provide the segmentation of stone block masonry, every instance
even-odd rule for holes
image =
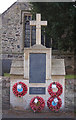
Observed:
[[[64,59],[65,65],[66,74],[71,75],[73,74],[74,76],[75,69],[74,56],[74,52],[62,52],[64,51],[60,52],[62,51],[57,51],[53,50],[53,58],[60,59]]]
[[[70,111],[74,112],[74,96],[75,92],[74,88],[74,84],[76,85],[76,83],[74,83],[74,80],[75,79],[66,79],[65,82],[65,111]],[[2,80],[2,106],[3,110],[9,110],[10,108],[10,78],[6,77],[3,77]]]
[[[2,56],[2,60],[1,58],[0,62],[2,65],[2,69],[1,67],[2,71],[2,74],[7,73],[11,72],[10,71],[12,60],[16,59],[23,60],[24,55],[22,53],[18,54],[11,54],[7,53],[9,54],[3,54]]]
[[[0,75],[0,120],[2,117],[2,77]]]
[[[17,58],[15,59],[20,58],[24,55],[22,55],[23,53],[24,44],[22,43],[24,42],[22,37],[23,35],[22,30],[23,32],[23,22],[22,24],[20,23],[24,21],[22,21],[22,11],[26,11],[25,12],[29,10],[29,5],[30,4],[21,2],[17,2],[15,3],[2,14],[0,16],[0,53],[2,52],[3,54],[2,59],[7,59],[5,60],[7,61],[5,62],[9,61],[8,66],[7,68],[6,64],[5,66],[3,61],[3,65],[3,72],[8,72],[10,71],[10,67],[9,63],[10,64],[12,59]],[[54,52],[53,57],[60,59],[62,58],[65,59],[66,73],[69,74],[74,74],[74,57],[73,53],[71,56],[68,52],[66,56],[62,53],[58,54],[60,53],[55,54]],[[1,40],[2,38],[2,42]],[[2,60],[4,61],[6,61],[4,60]]]
[[[64,62],[65,62],[65,70],[66,70],[66,74],[68,74],[71,75],[74,74],[74,54],[73,53],[66,53],[66,54],[62,53],[60,55],[58,53],[53,53],[53,58],[56,58],[56,59],[64,59]],[[10,71],[10,67],[9,65],[11,60],[12,61],[13,59],[22,59],[23,60],[24,54],[23,53],[13,54],[12,53],[10,54],[8,53],[8,54],[4,54],[2,56],[3,61],[5,61],[6,60],[7,61],[8,59],[9,63],[7,64],[8,67],[6,67],[6,65],[4,64],[4,62],[3,62],[3,72],[7,72]],[[6,68],[7,68],[7,69]]]
[[[2,110],[6,110],[10,109],[10,78],[6,77],[2,77]]]
[[[2,35],[2,50],[3,54],[5,53],[9,54],[14,53],[18,53],[22,52],[22,43],[23,39],[22,38],[23,34],[22,33],[23,29],[22,24],[20,24],[22,18],[21,17],[21,10],[29,10],[29,6],[28,3],[16,3],[18,2],[15,3],[6,11],[2,14],[2,32],[3,30]]]

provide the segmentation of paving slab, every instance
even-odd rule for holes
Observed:
[[[17,111],[13,110],[9,110],[7,111],[3,111],[3,118],[74,118],[75,116],[76,115],[72,112],[45,112],[35,113],[32,111]]]

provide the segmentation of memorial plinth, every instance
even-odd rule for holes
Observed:
[[[65,69],[64,60],[62,59],[53,59],[52,56],[52,48],[46,48],[45,46],[41,45],[41,25],[47,25],[47,22],[45,21],[41,21],[41,16],[42,15],[38,14],[36,16],[36,21],[32,21],[31,20],[30,25],[36,25],[36,45],[32,46],[29,48],[24,48],[24,60],[16,60],[12,61],[11,71],[10,72],[11,76],[10,85],[10,102],[13,107],[20,109],[24,109],[26,110],[31,109],[30,106],[30,101],[35,98],[35,99],[35,102],[36,106],[38,101],[40,105],[40,102],[38,100],[40,96],[42,101],[45,101],[45,106],[44,110],[49,110],[50,106],[49,104],[52,104],[52,107],[56,106],[57,109],[58,104],[60,109],[63,109],[65,105]],[[52,90],[53,88],[52,95],[51,92],[49,94],[49,90]],[[52,86],[51,88],[49,87],[51,84],[52,82]],[[19,85],[19,82],[22,82],[22,84]],[[51,101],[52,99],[52,102],[48,102]],[[16,94],[13,93],[17,92],[16,93]],[[18,85],[18,90],[17,88]],[[34,97],[38,97],[36,98]],[[31,104],[33,104],[32,102]],[[58,91],[60,92],[57,92]],[[55,94],[56,93],[58,94]],[[19,96],[21,97],[18,97]],[[44,107],[44,104],[43,105]]]
[[[25,79],[29,79],[29,77],[31,81],[30,75],[31,73],[35,75],[37,75],[34,73],[39,72],[40,72],[39,75],[40,73],[44,75],[42,76],[46,78],[43,79],[51,79],[51,73],[50,75],[51,71],[51,48],[47,48],[41,45],[34,45],[33,47],[29,48],[25,48],[24,51],[24,77]],[[40,82],[41,84],[41,80],[39,80]],[[37,77],[40,75],[36,76]],[[38,68],[39,66],[39,70]],[[32,78],[32,75],[31,76]]]

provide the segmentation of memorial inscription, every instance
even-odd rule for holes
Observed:
[[[46,77],[46,54],[44,53],[38,54],[40,53],[36,54],[38,53],[35,54],[31,53],[30,56],[30,70],[29,75],[30,77],[29,82],[32,83],[45,83]]]
[[[29,94],[46,94],[46,88],[44,87],[30,87],[29,90]]]

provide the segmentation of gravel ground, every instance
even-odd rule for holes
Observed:
[[[3,118],[75,118],[75,114],[72,112],[54,112],[56,113],[52,112],[45,112],[35,113],[32,111],[20,111],[10,110],[6,110],[8,111],[3,111]]]

